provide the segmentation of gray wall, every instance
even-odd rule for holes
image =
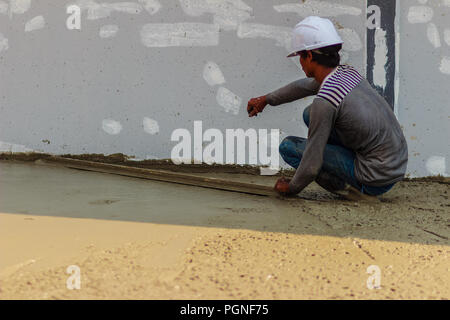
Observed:
[[[277,108],[269,108],[257,118],[248,119],[246,112],[246,102],[252,97],[262,95],[304,75],[296,60],[285,58],[290,44],[290,29],[305,16],[313,14],[331,17],[346,42],[343,55],[346,62],[366,73],[366,2],[357,0],[326,1],[190,0],[144,0],[131,2],[57,1],[10,0],[0,2],[0,151],[38,151],[56,154],[73,153],[123,153],[140,159],[153,158],[168,158],[175,143],[169,138],[176,128],[186,128],[192,132],[194,120],[203,120],[203,129],[216,128],[224,131],[228,128],[281,128],[282,137],[289,135],[305,136],[307,131],[302,120],[302,111],[312,100],[300,101]],[[416,176],[449,173],[449,100],[450,58],[450,1],[402,1],[398,6],[396,27],[399,32],[397,39],[396,113],[405,131],[410,151],[409,174]],[[77,3],[82,9],[81,30],[68,30],[66,6]],[[211,62],[218,66],[226,82],[221,83],[220,72],[214,72],[210,84],[204,76],[205,66]],[[227,100],[218,99],[218,92],[232,93],[231,104],[241,101],[239,109],[226,109]]]
[[[450,1],[446,0],[438,1],[400,1],[399,24],[400,44],[398,50],[399,71],[398,76],[398,117],[403,127],[409,148],[409,172],[414,176],[441,174],[450,174],[450,56]]]

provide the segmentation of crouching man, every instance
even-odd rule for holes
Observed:
[[[271,93],[261,97],[251,99],[248,103],[249,116],[254,117],[268,105],[276,106],[314,95],[316,96],[312,104],[304,110],[303,119],[308,128],[308,139],[292,136],[284,139],[279,148],[282,158],[297,171],[292,179],[282,178],[277,181],[275,188],[282,195],[296,195],[314,180],[322,187],[331,192],[352,199],[361,195],[377,196],[387,192],[399,181],[403,179],[406,171],[408,156],[407,144],[400,126],[390,106],[357,70],[347,65],[340,65],[339,53],[343,42],[330,20],[317,17],[309,17],[298,23],[293,32],[293,51],[288,57],[299,56],[301,66],[307,77],[294,82]]]

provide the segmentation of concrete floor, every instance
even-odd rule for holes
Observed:
[[[0,298],[41,298],[187,298],[221,298],[431,298],[450,298],[449,276],[450,214],[448,195],[448,184],[412,182],[399,184],[377,204],[361,204],[341,200],[313,185],[302,193],[303,199],[282,200],[83,171],[28,163],[0,161]],[[94,260],[113,249],[134,254],[134,261],[140,261],[140,272],[158,271],[162,278],[157,277],[140,289],[132,290],[125,283],[141,283],[139,278],[123,278],[123,288],[107,286],[97,278],[103,278],[94,270],[117,266],[113,274],[130,274],[129,270],[117,256],[109,257],[109,263]],[[89,265],[92,276],[90,288],[74,293],[64,288],[64,267],[76,260],[79,265]],[[236,276],[236,268],[244,275],[266,273],[265,267],[290,257],[291,261],[285,272],[271,281],[271,290],[267,292],[267,282],[255,278],[247,283]],[[368,265],[378,265],[389,276],[389,290],[368,290],[365,284]],[[243,179],[272,185],[276,177],[265,177],[226,175],[229,179]],[[221,247],[227,243],[236,250],[234,268],[228,267],[230,257],[221,254]],[[286,288],[283,277],[290,277],[295,264],[303,275]],[[227,285],[220,287],[213,279],[217,273],[223,274],[222,279],[228,279]],[[407,273],[413,273],[409,283],[403,280]],[[198,264],[194,268],[191,264],[193,254]],[[321,277],[316,278],[316,269],[322,269]],[[267,259],[267,266],[259,260],[263,258]],[[435,271],[431,280],[429,270]],[[355,253],[353,259],[346,255]],[[336,270],[326,270],[334,265]]]

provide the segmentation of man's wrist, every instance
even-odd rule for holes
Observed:
[[[270,105],[271,105],[270,100],[271,102],[270,95],[271,94],[268,94],[264,96],[264,100],[265,106]]]

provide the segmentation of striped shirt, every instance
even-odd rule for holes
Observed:
[[[341,104],[344,99],[361,81],[362,77],[356,69],[350,66],[346,65],[339,65],[330,76],[325,79],[317,95],[317,96],[326,100],[330,103],[337,108]]]

